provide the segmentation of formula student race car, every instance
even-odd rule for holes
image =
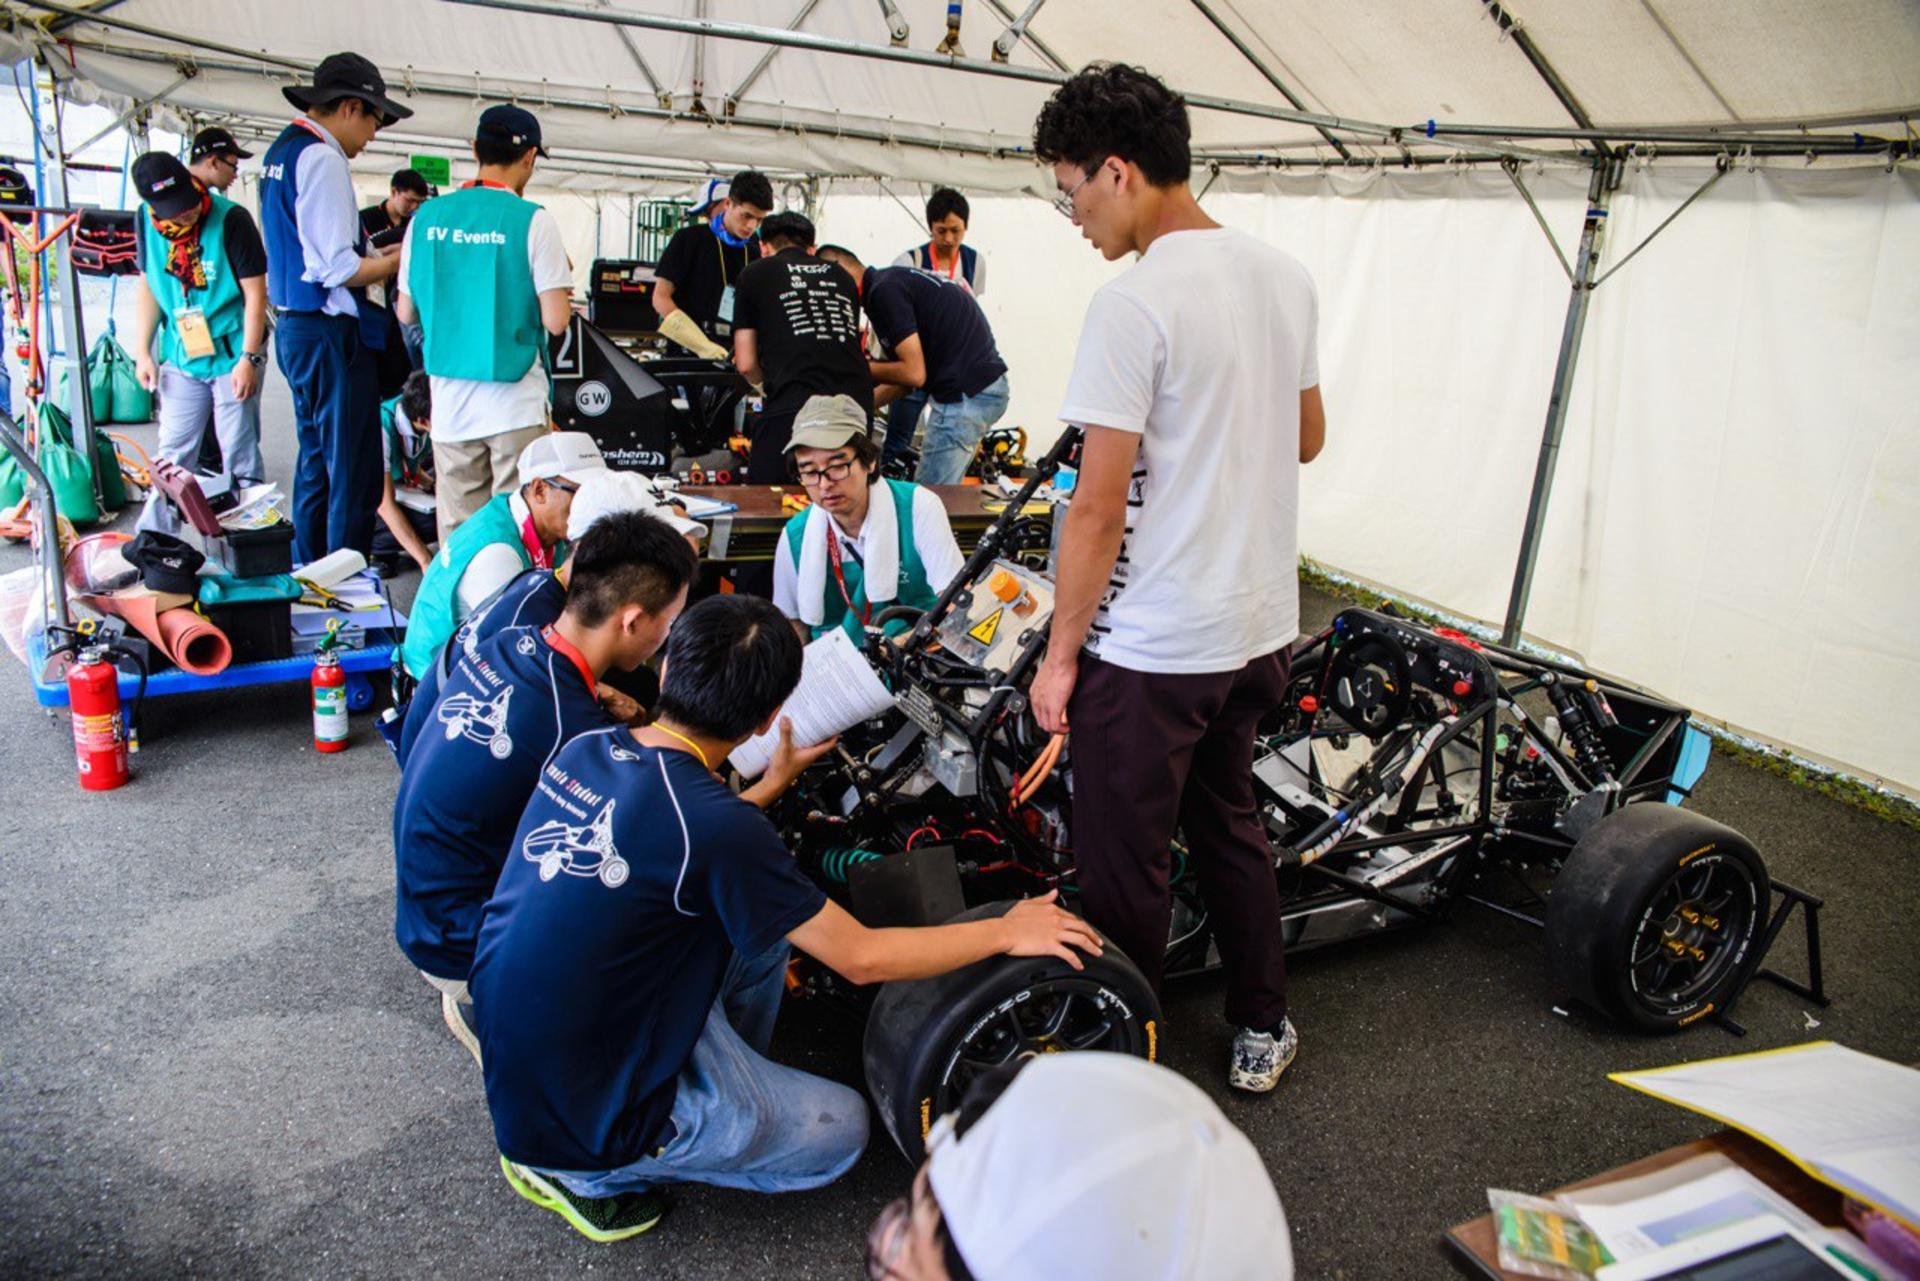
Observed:
[[[1542,927],[1557,987],[1611,1018],[1652,1033],[1677,1028],[1724,1009],[1753,974],[1774,934],[1770,877],[1754,846],[1732,829],[1677,807],[1704,770],[1708,742],[1682,707],[1584,671],[1373,610],[1350,608],[1294,648],[1288,698],[1262,727],[1254,776],[1282,893],[1285,943],[1292,952],[1442,918],[1465,899]],[[1057,888],[1070,906],[1075,898],[1070,746],[1039,731],[1024,693],[1045,646],[1053,589],[1043,571],[1048,527],[1023,515],[1028,501],[1077,443],[1072,431],[1030,469],[1025,486],[931,610],[887,609],[874,618],[866,654],[895,695],[895,710],[856,728],[786,796],[775,817],[809,875],[869,925],[926,924],[1005,911],[1011,900]],[[932,980],[886,984],[875,994],[803,961],[800,990],[865,1014],[864,1068],[883,1122],[908,1157],[918,1158],[927,1129],[983,1070],[1022,1056],[1092,1048],[1155,1057],[1159,1005],[1134,964],[1112,946],[1080,972],[1052,959],[995,958]],[[1173,977],[1219,965],[1208,913],[1184,844],[1176,837],[1166,972]],[[912,627],[898,642],[878,633],[896,620]]]

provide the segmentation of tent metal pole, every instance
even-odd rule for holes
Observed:
[[[1190,0],[1191,4],[1294,109],[1305,110],[1305,104],[1259,57],[1243,39],[1225,21],[1206,0]],[[1318,132],[1343,160],[1351,159],[1351,152],[1338,138],[1324,128],[1317,128]]]
[[[888,28],[891,47],[904,48],[907,44],[910,34],[910,26],[894,0],[878,0],[879,7]]]
[[[1436,141],[1442,137],[1538,139],[1599,142],[1610,138],[1625,143],[1641,142],[1663,144],[1670,142],[1737,147],[1749,144],[1806,145],[1810,143],[1832,143],[1860,151],[1877,151],[1893,140],[1879,137],[1808,133],[1796,125],[1769,127],[1741,124],[1735,132],[1712,126],[1622,126],[1612,129],[1559,129],[1544,127],[1429,122],[1408,127],[1404,132],[1413,142]],[[1920,105],[1852,121],[1832,119],[1820,127],[1842,128],[1855,125],[1898,123],[1920,118]]]
[[[768,49],[724,101],[723,108],[725,114],[730,118],[734,113],[737,105],[745,94],[767,69],[772,61],[782,50],[776,46]],[[819,0],[804,0],[796,15],[787,25],[787,30],[798,30],[817,7]]]
[[[1517,645],[1529,602],[1544,522],[1562,440],[1576,364],[1591,299],[1593,272],[1599,258],[1613,181],[1619,161],[1597,156],[1593,162],[1587,200],[1587,209],[1575,265],[1569,301],[1550,394],[1545,425],[1510,598],[1502,632],[1502,644]]]
[[[1055,70],[1064,73],[1070,73],[1070,69],[1062,59],[1023,22],[1021,26],[1020,37],[1040,58]],[[984,0],[988,7],[1003,20],[1011,24],[1017,21],[1010,9],[1000,0]],[[1031,21],[1032,14],[1028,14],[1027,22]],[[1012,50],[1008,48],[1007,53],[1010,58]]]
[[[1594,125],[1584,108],[1526,31],[1523,24],[1511,16],[1498,0],[1482,0],[1503,33],[1511,38],[1567,113],[1582,130],[1593,131]],[[1594,137],[1596,149],[1603,155],[1612,154],[1604,138]]]
[[[630,32],[623,28],[616,28],[618,35],[630,58],[646,80],[658,104],[664,108],[671,108],[671,94],[662,85]],[[614,0],[596,0],[604,7],[611,7]]]
[[[76,430],[74,444],[89,465],[96,501],[101,496],[95,445],[95,423],[87,367],[86,333],[80,280],[72,270],[69,252],[72,231],[45,251],[48,266],[49,292],[58,295],[61,324],[67,347],[65,364],[68,371],[69,419]],[[55,207],[73,207],[67,183],[68,167],[63,137],[58,82],[42,54],[42,64],[49,72],[51,109],[40,117],[41,144],[47,155],[47,189],[40,197],[44,204]]]
[[[1576,279],[1574,271],[1544,215],[1532,194],[1526,187],[1518,175],[1518,166],[1509,160],[1502,164],[1503,171],[1528,206],[1541,230],[1548,240],[1569,281]]]
[[[1633,248],[1604,273],[1594,280],[1592,288],[1596,290],[1635,257],[1694,203],[1703,196],[1725,176],[1731,168],[1730,158],[1722,156],[1714,174],[1710,177]]]
[[[163,89],[145,99],[136,99],[130,107],[104,128],[75,147],[70,154],[77,155],[122,127],[137,116],[163,101],[176,90],[198,74],[197,70],[186,71]]]
[[[704,35],[695,35],[693,41],[692,99],[691,108],[696,115],[707,115],[704,100],[707,41]],[[706,21],[707,5],[705,0],[694,0],[694,21],[704,25]]]
[[[990,57],[997,62],[1006,62],[1020,42],[1027,28],[1047,0],[1031,0],[1027,7],[992,43]]]

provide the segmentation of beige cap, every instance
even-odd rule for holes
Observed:
[[[871,429],[867,412],[853,397],[845,394],[832,396],[812,396],[805,402],[795,417],[790,441],[785,452],[789,453],[798,448],[838,449],[856,438],[868,435]]]

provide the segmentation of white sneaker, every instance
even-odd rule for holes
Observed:
[[[452,1034],[471,1054],[477,1066],[483,1066],[481,1048],[474,1023],[474,1006],[469,1002],[462,1002],[453,993],[442,991],[441,998],[443,1019]]]
[[[1241,1027],[1235,1038],[1230,1062],[1229,1083],[1233,1088],[1262,1093],[1272,1091],[1297,1054],[1299,1041],[1291,1020],[1283,1020],[1280,1036]]]

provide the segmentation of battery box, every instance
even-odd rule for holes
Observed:
[[[952,655],[973,666],[1003,673],[1009,670],[1024,644],[1049,622],[1055,603],[1053,584],[1045,576],[1005,559],[997,559],[981,580],[957,597],[954,608],[941,624],[938,633],[941,643]]]

